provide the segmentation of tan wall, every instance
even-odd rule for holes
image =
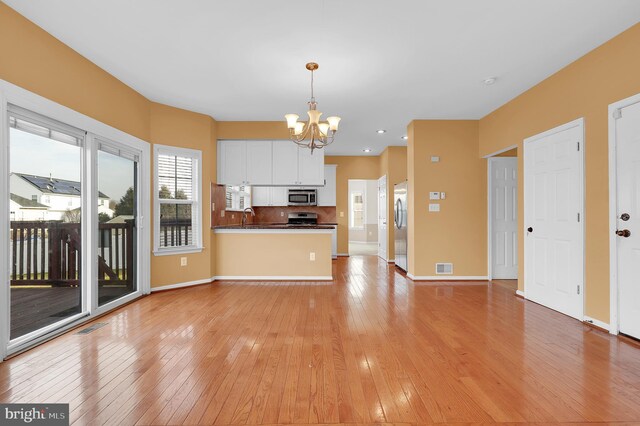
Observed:
[[[378,157],[372,156],[325,156],[325,164],[336,164],[336,198],[338,245],[338,254],[348,254],[349,227],[348,216],[349,197],[348,192],[348,183],[350,179],[379,179],[379,161]]]
[[[169,145],[201,150],[203,167],[202,174],[202,196],[203,200],[201,204],[203,224],[203,251],[198,253],[164,256],[152,256],[151,263],[151,286],[155,287],[210,278],[215,274],[211,269],[212,256],[211,252],[210,221],[210,183],[215,177],[215,144],[211,142],[215,139],[215,122],[211,117],[155,103],[151,103],[151,141],[155,144]],[[187,267],[180,267],[180,257],[186,257],[188,263]],[[151,189],[154,192],[155,182],[152,182]]]
[[[388,259],[395,259],[395,253],[394,246],[395,230],[393,217],[394,213],[394,185],[407,180],[407,147],[401,146],[388,146],[379,157],[379,162],[380,176],[387,175],[387,198],[388,202],[387,211],[387,236],[388,240],[387,249],[387,253]]]
[[[0,73],[0,79],[3,79],[144,140],[149,140],[149,112],[150,104],[147,99],[94,64],[0,1]]]
[[[212,258],[208,208],[209,193],[208,184],[211,177],[215,178],[215,121],[210,117],[153,103],[100,68],[4,4],[0,2],[0,64],[0,78],[17,85],[148,142],[199,149],[203,150],[203,231],[204,253],[196,255],[187,255],[189,264],[187,268],[179,268],[179,256],[151,257],[152,272],[151,277],[152,286],[180,283],[188,281],[210,278],[213,274],[211,263]]]
[[[484,156],[516,144],[521,148],[523,139],[581,117],[585,117],[586,235],[585,315],[609,323],[609,274],[608,179],[608,105],[619,100],[640,93],[640,23],[601,46],[487,116],[480,121],[480,134],[479,155]],[[519,157],[519,229],[519,289],[524,290],[523,276],[524,254],[523,158]]]
[[[220,140],[231,139],[245,140],[266,139],[286,139],[290,138],[284,117],[282,121],[222,121],[218,122],[218,137]]]
[[[331,234],[299,234],[279,233],[257,234],[224,233],[216,235],[217,276],[303,276],[330,277],[332,273],[331,244]],[[309,252],[315,252],[316,261],[309,261]]]
[[[435,262],[450,262],[454,264],[454,276],[487,276],[487,182],[486,161],[477,156],[478,132],[478,121],[439,121],[415,120],[409,127],[409,138],[408,142],[409,160],[408,180],[409,186],[409,272],[416,276],[435,276]],[[429,191],[446,192],[446,199],[439,201],[442,210],[438,213],[428,213]],[[430,163],[430,156],[440,156],[440,163]]]

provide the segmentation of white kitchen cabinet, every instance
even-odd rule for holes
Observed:
[[[271,206],[271,187],[263,187],[257,186],[252,188],[251,195],[252,193],[252,199],[251,203],[253,207]]]
[[[244,184],[246,180],[246,146],[245,141],[218,141],[218,166],[217,181],[219,184],[238,185]]]
[[[310,149],[302,147],[298,147],[298,164],[299,168],[298,175],[298,184],[301,185],[320,186],[324,185],[324,150],[320,149],[316,150],[312,154]]]
[[[232,140],[220,140],[218,144],[218,183],[227,185],[278,186],[302,186],[319,187],[324,185],[324,150],[317,150],[312,154],[308,148],[300,147],[290,141],[272,141],[252,140],[248,141]]]
[[[272,187],[256,186],[252,188],[252,206],[256,207],[273,206],[287,206],[287,194],[288,188],[284,187]]]
[[[317,200],[318,206],[336,206],[336,188],[337,180],[336,175],[337,169],[337,165],[324,165],[324,186],[318,188],[317,195],[318,199]]]
[[[246,141],[246,172],[245,185],[272,185],[272,142],[270,141],[252,140],[254,141]]]
[[[273,141],[273,185],[292,185],[297,184],[298,178],[298,146],[289,141]]]
[[[271,187],[271,206],[288,206],[288,187]]]
[[[311,186],[316,187],[324,185],[324,150],[315,150],[313,156],[308,148],[299,147],[290,141],[273,141],[273,185]]]

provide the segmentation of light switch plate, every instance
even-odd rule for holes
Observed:
[[[344,212],[341,211],[340,213],[340,217],[344,217]]]
[[[440,192],[430,192],[429,195],[430,200],[439,200],[440,198]]]
[[[446,199],[446,195],[445,192],[441,192],[440,195],[440,199],[442,200]]]
[[[440,204],[436,203],[432,203],[430,204],[429,205],[429,212],[439,212],[440,210]]]
[[[438,156],[432,156],[431,158],[431,162],[433,163],[437,163],[440,162],[440,157]]]
[[[187,257],[182,257],[181,256],[180,261],[181,266],[187,266]]]

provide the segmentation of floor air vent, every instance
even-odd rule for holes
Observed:
[[[84,329],[77,332],[76,334],[81,335],[89,334],[90,333],[108,324],[106,323],[96,323]]]
[[[453,267],[452,263],[436,263],[436,274],[439,275],[451,275],[453,272]]]

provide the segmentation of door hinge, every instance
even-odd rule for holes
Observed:
[[[577,145],[577,151],[580,151],[580,143],[578,140]]]
[[[580,217],[580,213],[577,213],[577,221],[580,222],[581,218]]]
[[[622,118],[622,113],[621,109],[615,109],[613,113],[613,117],[614,119],[618,119]]]
[[[580,295],[580,285],[577,285],[577,294]]]

